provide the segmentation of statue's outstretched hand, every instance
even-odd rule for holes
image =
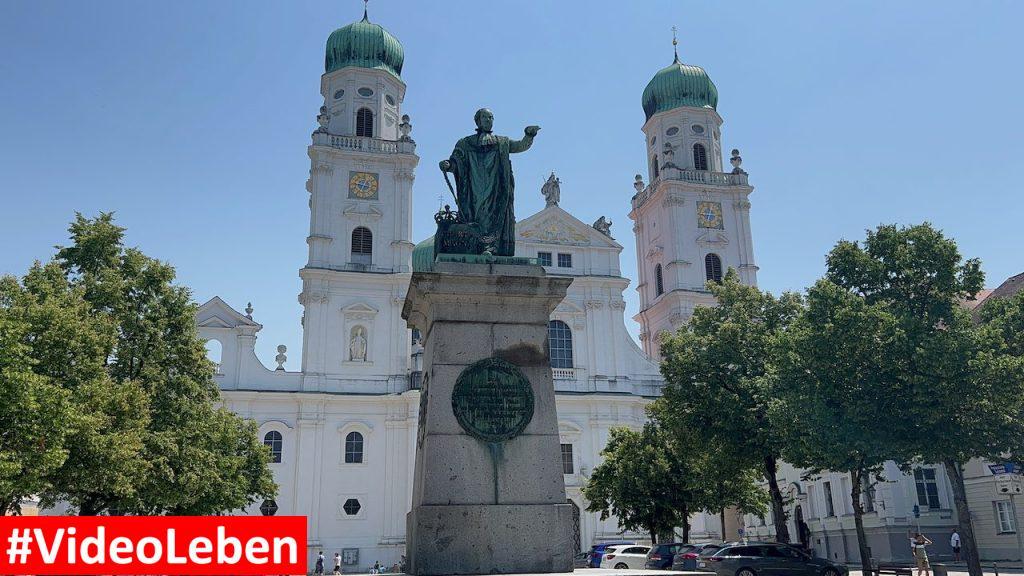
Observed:
[[[447,172],[451,171],[451,162],[448,160],[442,160],[439,164],[440,170],[444,172]]]
[[[541,127],[533,125],[535,126],[530,126],[526,127],[524,131],[527,136],[531,137],[535,137],[539,131]]]

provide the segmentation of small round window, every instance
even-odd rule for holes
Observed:
[[[702,134],[704,133],[704,129],[703,125],[695,124],[691,126],[692,131],[696,134]]]
[[[374,94],[373,90],[367,87],[363,87],[358,89],[358,94],[361,96],[366,97],[370,97]]]
[[[385,95],[385,99],[388,105],[393,106],[395,106],[395,102],[394,98],[390,95]]]
[[[679,128],[674,126],[667,129],[666,134],[668,136],[674,136],[679,132]]]
[[[340,89],[335,92],[333,96],[335,100],[342,98],[344,95],[344,90]]]

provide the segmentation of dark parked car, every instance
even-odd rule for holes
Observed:
[[[696,570],[698,560],[701,556],[706,557],[711,556],[723,546],[722,544],[706,543],[698,544],[688,545],[675,554],[673,558],[671,569],[677,571],[691,571]]]
[[[606,549],[611,546],[636,544],[632,541],[614,541],[593,545],[590,552],[589,559],[589,567],[594,568],[599,568]]]
[[[711,556],[698,558],[696,570],[714,572],[718,576],[847,576],[849,570],[844,566],[823,558],[815,558],[792,546],[776,543],[743,543],[726,545]]]
[[[688,544],[677,542],[653,545],[648,553],[645,566],[648,570],[666,570],[670,569],[672,565],[673,557],[683,548],[688,546]]]

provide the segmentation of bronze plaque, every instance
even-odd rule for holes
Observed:
[[[531,421],[534,410],[534,397],[530,383],[517,366],[497,358],[489,358],[474,363],[461,372],[456,382],[452,398],[453,411],[462,428],[475,437],[488,442],[504,442],[520,434]]]

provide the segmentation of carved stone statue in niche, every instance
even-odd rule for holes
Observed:
[[[349,345],[350,361],[357,362],[362,362],[366,361],[367,347],[367,341],[364,334],[364,328],[361,326],[356,326],[353,330]]]

